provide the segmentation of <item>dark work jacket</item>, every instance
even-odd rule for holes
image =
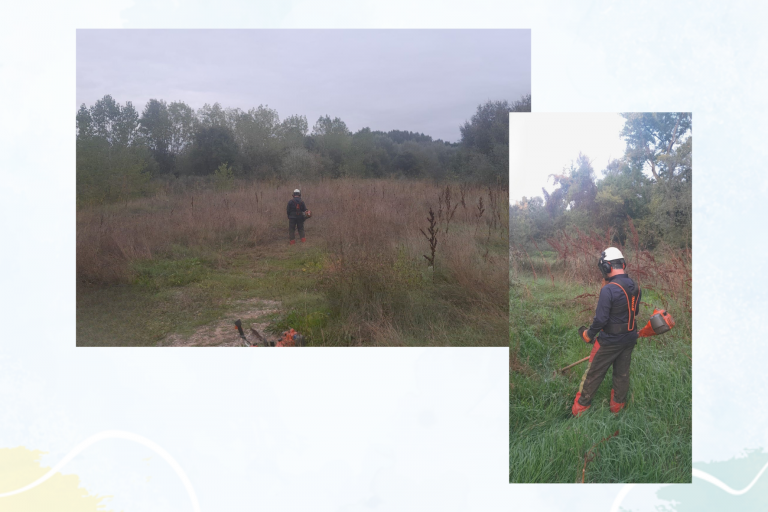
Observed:
[[[302,212],[306,211],[307,209],[304,202],[299,198],[297,197],[292,199],[288,202],[287,209],[287,214],[289,219],[304,219]]]
[[[617,323],[626,325],[629,321],[629,313],[627,303],[628,296],[618,286],[607,284],[601,289],[594,319],[587,333],[588,337],[593,340],[597,334],[600,345],[608,344],[625,343],[636,341],[638,337],[636,317],[633,331],[622,334],[611,334],[601,331],[608,323]],[[625,289],[630,299],[633,293],[638,292],[635,314],[639,312],[641,293],[638,286],[625,274],[620,274],[607,279],[608,283],[615,282]]]

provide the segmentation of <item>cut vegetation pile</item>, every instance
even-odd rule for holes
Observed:
[[[241,320],[265,323],[275,332],[292,327],[306,336],[308,345],[502,345],[506,330],[507,251],[508,243],[507,192],[501,187],[486,187],[418,181],[338,179],[303,185],[303,199],[315,215],[305,223],[307,243],[288,247],[286,206],[295,184],[240,182],[180,182],[167,186],[154,196],[111,205],[84,207],[77,213],[78,345],[149,345],[182,344],[202,327],[235,317],[245,300],[278,301],[281,307]],[[423,235],[430,227],[428,216],[432,207],[437,240],[433,256],[431,244]],[[434,257],[434,267],[429,267],[426,257]]]

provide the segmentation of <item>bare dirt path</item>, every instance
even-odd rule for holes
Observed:
[[[225,318],[217,322],[201,326],[191,335],[186,337],[176,333],[170,335],[157,344],[160,346],[244,346],[233,323],[238,319],[243,319],[243,327],[247,339],[253,345],[259,344],[259,340],[251,331],[251,326],[257,329],[261,335],[270,339],[276,337],[265,334],[265,329],[269,323],[265,317],[270,314],[281,312],[280,302],[271,300],[254,299],[239,301],[237,309],[233,309]],[[260,322],[263,317],[265,321]]]

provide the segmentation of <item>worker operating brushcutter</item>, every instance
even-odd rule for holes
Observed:
[[[301,193],[299,189],[295,189],[292,198],[288,203],[287,208],[287,213],[289,221],[289,241],[290,245],[295,244],[295,232],[297,228],[302,243],[306,241],[304,227],[304,221],[311,216],[311,212],[307,208],[304,202],[301,198]]]
[[[594,319],[590,327],[580,327],[578,331],[584,342],[593,343],[587,368],[581,380],[572,408],[573,415],[578,416],[589,408],[594,394],[603,380],[609,367],[613,366],[613,387],[611,391],[610,412],[617,413],[625,406],[629,385],[629,372],[632,352],[638,339],[636,320],[641,298],[641,289],[625,272],[626,264],[621,251],[614,247],[608,247],[601,255],[598,264],[604,278],[604,285],[600,292]]]

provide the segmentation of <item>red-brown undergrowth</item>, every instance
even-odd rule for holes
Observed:
[[[628,218],[631,236],[626,244],[621,244],[610,230],[602,234],[595,231],[585,232],[577,228],[562,230],[546,242],[557,252],[558,261],[565,279],[593,285],[600,276],[596,265],[597,257],[607,246],[616,246],[624,254],[629,275],[638,282],[643,290],[654,291],[665,309],[672,309],[689,317],[692,310],[692,253],[690,248],[674,249],[667,247],[658,247],[652,252],[640,247],[638,233],[631,218]]]

